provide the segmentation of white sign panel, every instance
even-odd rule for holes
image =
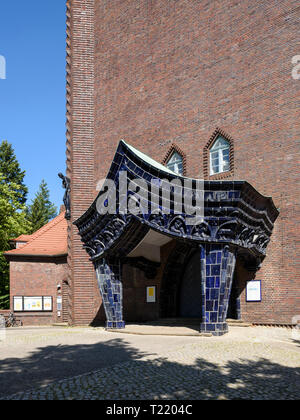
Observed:
[[[152,287],[147,287],[147,303],[155,303],[156,301],[156,286],[150,286]]]
[[[247,281],[246,296],[246,301],[249,302],[260,302],[261,300],[261,281],[259,280],[253,280],[248,282]]]
[[[41,311],[43,310],[43,306],[42,297],[24,297],[24,311]]]
[[[42,296],[36,297],[29,297],[15,296],[13,299],[13,308],[14,312],[20,312],[25,311],[23,312],[41,311],[52,312],[53,310],[53,299],[51,296],[47,296],[43,297]]]
[[[57,298],[57,311],[61,311],[62,309],[62,298],[63,297],[59,296]]]
[[[14,297],[13,300],[13,309],[15,312],[19,311],[23,311],[23,297]]]
[[[44,297],[44,311],[52,311],[52,297]]]

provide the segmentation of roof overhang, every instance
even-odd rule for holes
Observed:
[[[204,242],[229,244],[263,259],[265,255],[267,245],[270,239],[274,223],[279,213],[270,197],[263,196],[246,181],[230,181],[226,180],[206,181],[179,176],[162,165],[123,141],[120,142],[106,179],[96,199],[87,211],[74,223],[78,228],[84,246],[93,261],[109,256],[118,258],[127,257],[149,233],[150,229],[164,236],[197,245]],[[128,202],[136,202],[139,212],[128,211]],[[182,210],[178,212],[178,199],[182,201]],[[196,211],[197,219],[192,215]],[[115,200],[115,206],[110,205]]]
[[[3,253],[3,254],[7,261],[20,261],[25,259],[28,260],[39,260],[43,259],[47,260],[52,259],[56,259],[67,258],[68,253],[50,254],[27,254],[15,253],[17,254],[11,253]]]

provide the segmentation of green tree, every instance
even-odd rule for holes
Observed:
[[[11,144],[5,140],[0,143],[0,308],[6,309],[9,304],[9,265],[2,254],[11,248],[9,240],[23,234],[29,233],[31,229],[31,224],[26,218],[25,206],[28,190],[24,183],[25,171],[22,171],[16,157],[15,153]]]
[[[15,155],[12,145],[5,140],[0,144],[0,172],[5,177],[5,182],[9,184],[12,183],[18,188],[18,195],[17,199],[20,204],[25,204],[27,196],[28,190],[24,183],[25,171],[21,171],[19,163]]]
[[[13,181],[7,182],[7,178],[0,171],[0,308],[5,309],[8,307],[9,301],[8,297],[9,293],[9,265],[3,255],[3,253],[11,248],[9,243],[10,239],[17,237],[22,234],[29,233],[31,229],[31,225],[26,216],[26,209],[24,204],[21,204],[23,195],[23,187],[19,184]]]
[[[35,196],[34,200],[32,200],[32,204],[28,206],[27,213],[27,219],[31,224],[31,233],[36,231],[46,224],[53,218],[57,215],[57,210],[53,203],[50,200],[50,196],[49,191],[47,187],[47,183],[43,180],[42,180],[38,191]]]

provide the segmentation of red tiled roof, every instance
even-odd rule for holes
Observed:
[[[62,212],[55,218],[32,235],[22,235],[13,240],[17,242],[28,240],[28,242],[16,249],[4,253],[5,256],[50,256],[67,255],[67,222],[65,218],[65,212]]]

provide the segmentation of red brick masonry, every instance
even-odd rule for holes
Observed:
[[[122,138],[158,161],[162,161],[173,143],[184,152],[186,161],[186,176],[197,178],[209,177],[205,159],[206,147],[217,127],[229,135],[232,145],[231,178],[247,180],[261,193],[272,197],[280,212],[268,249],[268,254],[256,278],[262,280],[262,302],[246,303],[243,290],[241,298],[242,318],[246,321],[290,324],[293,316],[300,314],[299,295],[300,284],[297,239],[299,235],[299,167],[297,158],[300,122],[299,113],[300,81],[292,78],[291,57],[300,53],[298,40],[299,4],[296,0],[194,1],[154,0],[150,1],[130,0],[68,0],[68,110],[67,155],[68,171],[72,181],[72,220],[76,219],[89,207],[95,196],[97,182],[107,174],[118,142]],[[72,308],[69,320],[75,324],[91,322],[99,310],[100,302],[93,267],[84,251],[75,227],[70,224],[69,243],[69,262]]]
[[[43,324],[66,321],[65,317],[66,305],[65,293],[67,276],[67,223],[64,217],[65,213],[63,212],[46,225],[32,235],[24,237],[23,235],[15,240],[17,248],[4,254],[10,263],[10,306],[13,311],[14,304],[14,297],[52,297],[53,307],[51,312],[15,312],[16,317],[22,320],[24,325]],[[62,297],[62,308],[58,317],[57,302],[58,297]]]

